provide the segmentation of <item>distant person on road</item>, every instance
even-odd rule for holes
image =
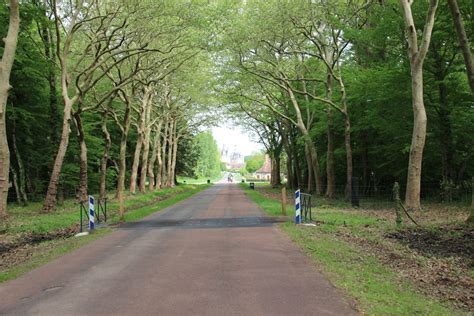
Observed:
[[[228,181],[229,183],[233,182],[233,176],[230,172],[228,176]]]

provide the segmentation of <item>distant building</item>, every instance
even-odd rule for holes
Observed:
[[[256,179],[261,180],[271,181],[272,166],[270,157],[267,155],[265,155],[265,158],[263,166],[258,170],[255,173],[255,175]]]
[[[236,147],[232,149],[228,148],[224,145],[221,150],[221,161],[225,163],[227,169],[238,169],[242,168],[245,164],[244,160],[244,156],[238,151]]]

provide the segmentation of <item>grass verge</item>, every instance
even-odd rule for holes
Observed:
[[[28,253],[28,259],[10,268],[0,272],[0,283],[8,281],[16,278],[55,259],[65,254],[102,237],[111,232],[111,228],[104,228],[96,231],[92,234],[79,238],[74,237],[63,239],[47,241],[33,246],[28,246],[22,249],[23,251]]]
[[[412,315],[416,314],[429,315],[462,315],[463,312],[453,308],[449,305],[419,293],[411,282],[403,278],[361,247],[350,242],[340,237],[346,232],[356,232],[376,223],[378,219],[374,217],[348,213],[331,209],[325,209],[317,212],[317,219],[322,222],[316,227],[297,226],[290,222],[286,223],[281,226],[294,242],[300,246],[304,251],[318,266],[334,285],[344,290],[358,301],[358,307],[364,314],[373,315]],[[273,216],[281,214],[281,202],[264,196],[257,190],[250,190],[247,185],[241,185],[249,197],[254,201],[268,214]],[[388,223],[380,223],[380,229],[384,229]],[[288,208],[288,215],[290,216],[295,213]],[[344,229],[339,229],[340,225]]]

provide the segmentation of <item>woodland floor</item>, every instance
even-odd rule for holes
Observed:
[[[54,253],[57,247],[64,247],[64,251],[68,251],[70,247],[80,246],[83,242],[76,242],[72,237],[80,231],[78,208],[76,201],[68,201],[59,206],[56,212],[45,214],[41,211],[41,204],[33,203],[28,206],[12,208],[6,225],[0,228],[0,282],[16,277],[16,272],[11,276],[12,271],[21,266],[29,266],[31,262],[36,261],[46,252]],[[207,187],[207,185],[184,185],[145,194],[128,195],[126,202],[126,212],[125,221],[132,221],[147,215],[152,212],[175,203]],[[117,203],[111,196],[108,208],[108,226],[112,227],[119,224]],[[87,219],[83,220],[84,229],[87,230]],[[39,260],[43,261],[48,258]]]
[[[469,211],[468,206],[458,206],[442,204],[426,204],[423,211],[410,214],[420,226],[413,225],[405,216],[403,227],[396,227],[394,210],[387,208],[363,208],[355,209],[342,202],[334,202],[318,199],[313,205],[313,219],[318,226],[314,228],[304,228],[302,233],[313,238],[328,236],[344,241],[362,253],[372,256],[390,270],[396,274],[401,281],[411,283],[417,292],[469,313],[474,311],[474,227],[468,227],[464,223]],[[266,187],[256,187],[257,191],[267,198],[280,200],[280,191]]]

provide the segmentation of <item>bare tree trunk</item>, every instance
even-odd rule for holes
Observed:
[[[11,69],[14,61],[19,29],[20,20],[19,13],[19,5],[18,0],[10,0],[10,13],[8,31],[7,35],[4,39],[4,48],[2,58],[0,64],[0,218],[3,218],[7,216],[7,203],[9,184],[10,154],[7,139],[6,126],[6,108],[8,96],[8,92],[10,88],[10,84],[9,84]]]
[[[465,31],[464,25],[457,1],[458,0],[447,0],[450,9],[462,51],[466,67],[468,81],[472,92],[474,95],[474,62],[471,50],[469,41]]]
[[[140,155],[143,142],[143,135],[139,132],[137,142],[135,147],[133,164],[132,165],[132,169],[130,181],[130,191],[131,193],[135,193],[136,191],[137,177],[140,158]]]
[[[290,97],[293,107],[295,110],[297,118],[297,124],[296,124],[302,135],[311,155],[312,167],[315,179],[316,187],[316,194],[321,196],[322,188],[322,180],[320,172],[319,167],[318,157],[316,147],[311,138],[302,118],[300,109],[296,99],[292,90],[288,87],[287,91]]]
[[[407,186],[405,199],[405,203],[408,209],[413,210],[419,210],[421,207],[420,201],[421,181],[421,175],[423,151],[425,143],[427,120],[423,99],[423,77],[421,67],[412,70],[412,92],[414,116],[414,124],[410,152],[408,170]]]
[[[149,155],[150,141],[151,127],[150,122],[151,122],[152,96],[152,90],[150,86],[146,86],[144,89],[144,97],[143,101],[144,113],[143,128],[142,130],[144,134],[143,137],[143,148],[142,161],[140,173],[139,189],[141,193],[145,193],[146,189],[146,182],[147,176]]]
[[[15,190],[15,196],[19,205],[23,204],[19,189],[18,182],[18,176],[16,171],[10,164],[10,171],[12,175],[12,183]]]
[[[88,171],[87,150],[87,146],[85,140],[85,134],[81,116],[81,112],[75,112],[73,116],[75,121],[80,149],[80,165],[79,184],[79,188],[78,197],[80,201],[86,202],[88,199],[87,195],[88,187]]]
[[[160,187],[164,187],[166,184],[167,173],[166,162],[166,151],[168,138],[169,128],[169,120],[167,119],[165,123],[165,128],[163,140],[161,158],[161,167],[160,165],[161,173],[161,180]]]
[[[157,132],[156,144],[157,150],[156,159],[157,157],[157,173],[155,179],[155,190],[161,189],[162,181],[163,164],[162,155],[161,134],[161,126],[162,122],[160,122],[160,128]]]
[[[176,169],[175,171],[176,165],[177,156],[178,142],[179,138],[178,137],[176,134],[176,122],[175,124],[175,138],[173,144],[172,162],[171,173],[171,187],[174,187],[175,185],[175,179]]]
[[[423,94],[423,63],[427,53],[430,43],[436,9],[438,4],[438,0],[430,0],[427,17],[423,33],[422,44],[418,48],[418,37],[411,10],[411,1],[407,0],[400,0],[403,12],[407,34],[408,48],[411,70],[412,101],[414,114],[414,123],[410,153],[405,201],[406,207],[410,210],[417,210],[421,209],[420,197],[421,185],[421,175],[423,152],[425,143],[427,119],[424,103]]]
[[[161,120],[156,128],[155,135],[155,136],[153,144],[152,154],[148,164],[148,180],[149,178],[148,190],[151,191],[154,189],[156,181],[155,180],[155,172],[154,174],[155,165],[156,161],[161,150],[160,142],[161,132],[161,127],[162,123]],[[159,169],[158,167],[158,171],[157,176],[159,173]]]
[[[151,132],[148,128],[145,132],[143,144],[143,148],[142,161],[140,174],[139,189],[141,193],[145,193],[146,191],[146,183],[148,167],[148,162],[150,143],[150,134]]]
[[[62,166],[64,159],[69,143],[70,126],[72,106],[73,101],[66,97],[64,99],[64,111],[62,132],[58,150],[52,170],[43,208],[46,211],[51,211],[55,208],[57,199],[57,190],[59,178]]]
[[[121,127],[121,136],[119,156],[119,171],[118,176],[117,191],[116,196],[119,201],[119,208],[120,220],[123,221],[124,219],[125,208],[124,203],[125,178],[126,172],[126,160],[127,144],[127,140],[131,122],[131,104],[127,101],[124,115],[123,119],[123,123]]]
[[[336,195],[336,187],[335,168],[334,153],[335,145],[334,143],[335,139],[334,130],[333,115],[333,111],[330,107],[327,110],[327,159],[326,172],[327,180],[326,197],[330,199],[334,199]]]
[[[345,137],[346,162],[346,199],[350,200],[352,192],[352,186],[353,164],[352,150],[351,141],[351,126],[349,116],[347,112],[347,107],[345,106],[344,118],[345,122],[345,131],[344,129]]]
[[[311,186],[312,180],[311,173],[313,172],[312,170],[312,166],[311,155],[309,151],[309,147],[305,144],[305,154],[307,165],[308,172],[307,191],[309,194],[312,190],[312,184]]]
[[[50,121],[51,139],[53,144],[57,146],[58,144],[58,116],[59,118],[58,109],[58,102],[56,92],[56,84],[54,44],[52,39],[51,32],[49,28],[46,23],[42,22],[40,24],[41,28],[40,31],[44,47],[45,55],[47,61],[48,59],[48,69],[47,78],[49,86],[50,110]]]
[[[281,186],[280,167],[281,158],[280,160],[280,154],[274,153],[272,157],[271,174],[272,172],[271,179],[271,186],[275,188]]]
[[[167,174],[168,176],[166,182],[166,186],[168,187],[172,187],[172,184],[174,180],[172,177],[172,163],[173,143],[173,135],[175,126],[175,122],[172,118],[172,120],[170,120],[169,134],[168,139],[168,155],[167,160],[168,158],[167,165]]]
[[[26,179],[25,170],[22,158],[19,151],[17,146],[16,127],[16,119],[12,119],[12,130],[11,135],[13,151],[15,155],[18,167],[19,177],[19,182],[18,187],[20,195],[20,198],[24,206],[28,201],[28,200],[26,192]],[[14,168],[11,169],[16,172]]]
[[[100,189],[99,200],[105,200],[107,193],[106,189],[107,169],[107,163],[112,142],[111,139],[110,133],[108,132],[107,125],[108,110],[103,112],[102,117],[101,128],[104,138],[104,149],[101,161],[101,166],[100,185]]]

